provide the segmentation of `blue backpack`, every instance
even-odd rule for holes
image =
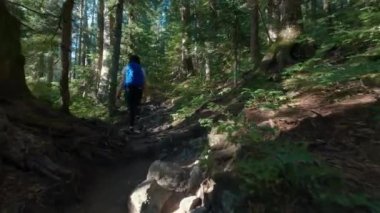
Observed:
[[[123,69],[127,69],[125,71],[125,75],[126,75],[124,79],[125,79],[124,85],[127,87],[130,86],[143,86],[145,82],[145,78],[143,70],[139,64],[135,62],[131,62]]]

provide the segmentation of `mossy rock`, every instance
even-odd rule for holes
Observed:
[[[361,79],[364,85],[368,87],[380,87],[380,73],[375,73],[377,74],[372,74],[364,75]]]

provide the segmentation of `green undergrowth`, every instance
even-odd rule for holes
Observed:
[[[78,86],[73,86],[70,91],[71,93],[71,99],[70,112],[74,115],[78,117],[85,118],[95,118],[104,120],[108,119],[107,110],[105,106],[99,103],[96,99],[89,96],[82,95],[83,94]],[[61,99],[58,82],[53,82],[50,86],[48,83],[41,81],[37,81],[28,80],[28,86],[35,97],[40,100],[50,104],[53,108],[59,109],[61,105]]]
[[[369,4],[367,7],[359,6],[363,9],[359,10],[353,7],[336,13],[331,17],[325,17],[317,20],[319,27],[315,27],[315,22],[307,23],[305,29],[306,33],[301,39],[312,37],[318,45],[318,51],[314,57],[306,61],[299,63],[287,68],[282,74],[284,90],[301,90],[306,91],[314,89],[323,88],[339,83],[343,83],[355,80],[361,80],[367,76],[380,73],[380,29],[378,24],[380,20],[380,8],[374,4]]]
[[[306,211],[313,209],[319,212],[329,212],[336,211],[340,212],[348,210],[368,210],[371,212],[380,212],[380,203],[363,194],[352,192],[344,183],[340,172],[328,166],[307,150],[306,144],[302,142],[298,142],[271,140],[265,140],[265,135],[271,134],[272,129],[261,129],[253,125],[246,134],[235,139],[235,142],[242,144],[244,148],[241,156],[237,162],[237,172],[243,181],[241,185],[241,190],[245,193],[249,194],[252,202],[256,204],[264,206],[265,210],[276,211],[281,211],[287,208],[300,208]]]
[[[211,100],[219,95],[222,95],[232,90],[232,88],[228,87],[221,89],[215,89],[215,85],[211,82],[206,83],[199,78],[192,78],[188,80],[179,84],[175,85],[170,95],[174,100],[174,111],[172,115],[173,120],[182,120],[191,116],[201,107],[206,104],[209,104]]]

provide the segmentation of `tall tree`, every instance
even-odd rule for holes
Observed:
[[[54,56],[53,52],[51,52],[48,54],[47,63],[47,82],[49,86],[50,86],[53,80],[54,74]]]
[[[60,91],[62,99],[62,112],[69,113],[70,98],[69,85],[69,76],[71,48],[72,21],[72,13],[74,4],[74,0],[66,0],[63,5],[62,14],[62,25],[61,48],[61,54],[62,70],[60,84]]]
[[[112,39],[114,26],[113,21],[113,15],[108,6],[105,6],[105,9],[104,14],[108,14],[109,15],[105,15],[104,22],[104,31],[103,29],[104,34],[103,39],[104,37],[103,45],[102,62],[102,66],[100,72],[99,80],[98,85],[98,98],[101,100],[105,100],[109,91],[109,74],[110,68],[111,46],[113,39],[114,41],[113,37]]]
[[[124,0],[118,0],[116,8],[116,16],[114,34],[114,38],[113,51],[111,68],[110,79],[109,102],[109,112],[111,115],[115,112],[116,108],[115,104],[116,100],[117,80],[117,76],[119,68],[120,52],[121,39],[122,33],[123,11],[123,4]]]
[[[89,38],[88,19],[88,1],[86,0],[82,0],[83,2],[83,12],[81,29],[82,31],[82,50],[81,55],[82,53],[81,60],[81,64],[82,66],[86,66],[88,61],[88,56],[89,42]]]
[[[330,0],[323,0],[323,8],[324,12],[328,14],[329,12],[330,14],[330,6],[331,8],[330,4]]]
[[[16,98],[21,97],[30,96],[30,93],[26,85],[25,78],[25,74],[24,69],[25,59],[21,52],[20,34],[20,22],[13,16],[9,13],[7,8],[5,4],[5,0],[0,0],[0,68],[0,97]]]
[[[259,31],[259,0],[248,0],[251,16],[251,23],[250,50],[252,59],[256,66],[260,61],[260,50]]]
[[[281,25],[281,14],[280,7],[282,0],[268,0],[267,13],[268,18],[269,22],[269,32],[270,40],[276,41],[278,39]]]
[[[317,14],[318,1],[316,0],[310,0],[310,4],[311,16],[313,19],[316,18]]]
[[[281,24],[281,30],[280,35],[281,39],[293,40],[294,39],[299,36],[302,31],[303,26],[301,22],[302,18],[302,0],[283,0],[282,4],[281,5],[281,13],[282,17]]]
[[[99,82],[101,78],[101,71],[103,63],[104,36],[105,24],[104,14],[105,6],[104,0],[99,0],[98,4],[97,17],[98,30],[97,39],[97,51],[98,53],[96,71],[96,84],[99,85]],[[96,92],[98,93],[98,87]]]
[[[181,50],[182,68],[186,73],[187,74],[193,74],[194,72],[194,67],[192,58],[190,52],[191,52],[190,47],[191,47],[190,34],[190,26],[191,22],[190,17],[191,16],[190,9],[190,1],[186,0],[181,0],[180,6],[181,22],[182,23],[181,28],[182,37]]]
[[[78,61],[78,65],[82,65],[83,59],[82,60],[83,54],[83,34],[84,26],[83,28],[84,18],[85,8],[84,3],[85,5],[85,0],[80,0],[79,11],[79,27],[78,44],[78,48],[77,52],[78,56],[77,57]]]

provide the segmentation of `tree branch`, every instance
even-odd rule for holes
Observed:
[[[60,17],[52,13],[47,12],[43,13],[34,9],[19,3],[11,1],[7,1],[8,3],[13,5],[16,6],[21,7],[27,10],[37,14],[41,16],[50,16],[55,18],[59,18]]]

